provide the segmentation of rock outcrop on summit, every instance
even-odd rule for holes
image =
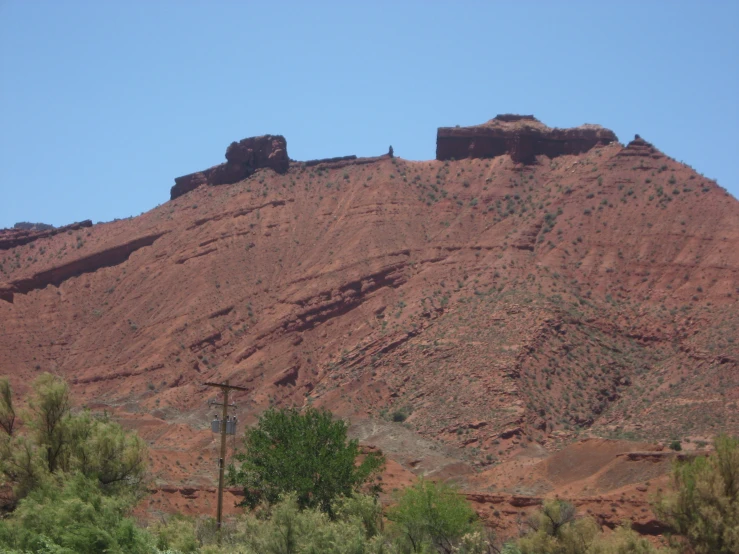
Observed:
[[[578,127],[565,129],[549,128],[531,115],[502,114],[481,125],[466,127],[442,127],[438,129],[436,159],[442,160],[473,158],[493,158],[508,153],[514,162],[528,164],[535,162],[536,156],[541,155],[553,158],[563,155],[581,154],[588,151],[595,146],[617,142],[617,137],[613,132],[598,125],[583,125]]]
[[[622,150],[617,154],[622,157],[636,157],[657,159],[664,158],[664,155],[651,144],[643,139],[637,134],[633,140]]]
[[[172,200],[202,185],[223,185],[235,183],[248,177],[260,168],[270,168],[279,173],[286,173],[289,167],[289,159],[287,153],[287,146],[285,138],[279,135],[266,135],[248,138],[230,144],[225,155],[227,162],[202,171],[175,178],[175,184],[170,190]]]

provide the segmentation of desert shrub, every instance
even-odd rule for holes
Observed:
[[[575,507],[567,502],[557,500],[545,502],[541,510],[532,516],[529,520],[530,533],[520,539],[511,550],[517,554],[653,554],[659,552],[647,540],[640,537],[632,530],[626,527],[621,527],[609,534],[604,534],[594,519],[590,517],[576,517]]]
[[[334,519],[318,507],[301,509],[295,493],[289,493],[262,512],[246,514],[225,524],[219,545],[214,532],[198,533],[203,545],[198,551],[207,554],[396,554],[392,547],[379,532],[381,521],[381,508],[374,497],[358,494],[350,498],[344,497],[337,499],[333,507]],[[201,527],[208,527],[212,521],[199,523]]]
[[[9,410],[5,390],[12,399],[6,384],[0,383],[0,419],[6,422],[0,441],[0,480],[13,487],[16,500],[22,498],[52,475],[80,473],[86,477],[97,480],[101,486],[109,492],[116,490],[141,492],[146,468],[147,450],[144,442],[136,433],[124,431],[120,425],[110,420],[107,414],[95,415],[88,411],[73,414],[68,385],[61,378],[45,373],[33,382],[28,412],[22,419],[26,422],[22,427],[12,426],[12,432],[8,432]]]
[[[570,503],[556,500],[545,502],[541,510],[532,516],[528,522],[531,532],[519,540],[517,546],[522,554],[586,554],[588,548],[600,531],[595,521],[591,518],[576,518],[575,507]]]
[[[613,533],[608,534],[602,533],[597,536],[587,551],[590,554],[655,554],[659,552],[668,552],[656,548],[646,539],[640,536],[630,528],[623,526],[616,529]]]
[[[199,552],[200,548],[200,544],[196,532],[196,522],[179,514],[175,514],[160,522],[158,522],[149,527],[149,532],[155,537],[156,547],[161,550],[168,551],[174,551],[183,554],[189,554]]]
[[[701,456],[689,461],[676,463],[672,471],[674,491],[658,501],[655,506],[656,513],[688,542],[697,554],[736,554],[739,550],[739,439],[721,435],[714,441],[715,451],[712,455],[705,457]]]
[[[46,552],[52,554],[114,552],[150,552],[153,548],[150,535],[136,526],[128,514],[142,493],[147,454],[144,442],[134,433],[125,431],[105,415],[97,417],[88,411],[73,413],[68,385],[61,379],[46,373],[34,381],[27,411],[16,420],[8,380],[0,380],[0,416],[2,432],[0,439],[0,484],[10,486],[15,494],[5,509],[10,511],[0,522],[0,552]],[[17,420],[22,420],[25,424],[18,426]]]
[[[397,504],[388,510],[387,517],[392,524],[392,533],[395,537],[395,542],[400,553],[421,553],[437,551],[447,553],[454,552],[463,538],[481,530],[476,521],[477,515],[465,498],[453,486],[421,479],[415,484],[405,489],[398,497]]]
[[[137,527],[132,519],[126,517],[136,500],[136,495],[121,493],[112,496],[105,492],[98,480],[78,473],[74,475],[57,474],[49,476],[22,499],[10,516],[0,521],[0,552],[29,552],[55,554],[97,554],[101,552],[120,553],[148,553],[152,551],[152,540],[147,532]]]
[[[8,379],[4,377],[0,379],[0,427],[5,434],[9,436],[12,436],[15,429],[15,423],[16,417],[15,410],[13,405],[11,388]]]

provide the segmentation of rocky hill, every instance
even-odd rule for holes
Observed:
[[[551,129],[531,117],[508,115],[474,128],[439,128],[436,160],[419,162],[386,156],[292,162],[283,136],[258,137],[231,144],[222,165],[176,180],[170,201],[138,217],[111,223],[0,235],[0,373],[9,376],[19,395],[43,370],[65,375],[83,403],[111,411],[149,439],[159,486],[181,499],[213,484],[215,447],[206,403],[215,393],[203,382],[227,379],[250,389],[234,398],[243,424],[271,405],[325,405],[355,423],[354,432],[366,445],[382,448],[392,460],[389,481],[422,474],[459,478],[475,494],[529,494],[532,498],[556,490],[565,481],[544,480],[541,468],[521,476],[521,483],[502,484],[499,467],[532,467],[572,442],[588,437],[643,440],[653,445],[679,438],[689,448],[723,430],[739,433],[739,202],[715,184],[638,137],[622,146],[611,131],[591,125],[570,129]],[[646,473],[625,471],[595,492],[604,495],[641,482]]]

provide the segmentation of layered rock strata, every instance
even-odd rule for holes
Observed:
[[[491,158],[506,154],[510,155],[514,162],[528,164],[534,163],[538,154],[553,158],[563,155],[584,153],[597,145],[604,145],[618,140],[614,132],[597,125],[583,125],[579,127],[565,129],[549,128],[531,115],[502,114],[484,124],[470,127],[443,127],[438,129],[436,160],[475,158]]]

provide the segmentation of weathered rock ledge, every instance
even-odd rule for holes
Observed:
[[[209,186],[232,184],[247,178],[259,168],[270,168],[279,173],[287,172],[289,164],[285,137],[278,135],[265,135],[247,138],[230,144],[226,151],[226,162],[202,171],[176,178],[175,184],[171,189],[171,199],[174,199],[204,184]]]
[[[618,140],[613,132],[597,125],[588,125],[567,129],[549,128],[531,115],[503,114],[484,124],[470,127],[442,127],[437,130],[437,160],[472,158],[488,158],[508,154],[517,163],[533,164],[539,154],[552,158],[562,155],[583,153],[598,145],[604,145]],[[352,155],[296,162],[288,157],[286,139],[280,135],[263,135],[231,143],[226,152],[226,162],[208,169],[176,178],[175,184],[171,189],[171,200],[183,195],[202,185],[210,186],[232,184],[247,178],[260,168],[270,168],[279,173],[286,173],[291,164],[304,168],[317,166],[334,168],[371,163],[391,157],[393,152],[381,156],[362,158]]]
[[[475,158],[491,158],[506,154],[510,155],[514,162],[528,164],[534,163],[538,154],[553,158],[563,155],[579,154],[585,152],[598,145],[604,145],[618,140],[614,132],[597,125],[583,125],[579,127],[565,129],[549,128],[531,115],[502,114],[484,124],[470,127],[440,127],[437,132],[437,145],[436,160]]]

